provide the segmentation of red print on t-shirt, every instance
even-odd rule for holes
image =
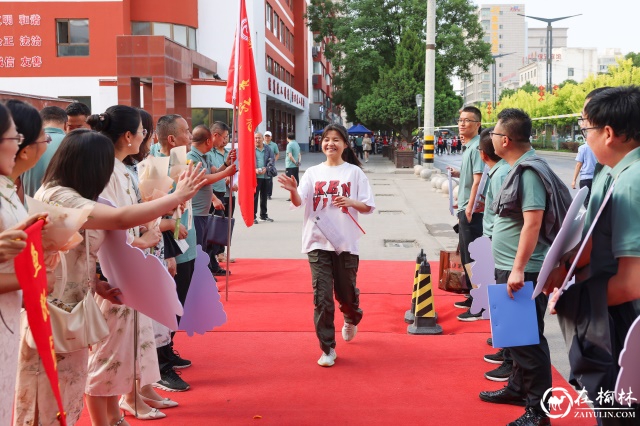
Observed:
[[[322,209],[326,208],[330,196],[332,201],[335,197],[342,196],[349,197],[351,194],[351,182],[343,183],[342,184],[337,180],[330,181],[317,181],[314,185],[313,206],[313,210],[317,211],[320,203],[322,200]],[[346,208],[341,209],[346,213]]]

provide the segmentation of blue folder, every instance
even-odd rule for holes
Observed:
[[[531,345],[540,343],[539,337],[535,301],[531,299],[534,289],[533,282],[525,282],[524,287],[518,291],[513,293],[514,299],[509,298],[506,284],[501,284],[488,286],[491,329],[494,348],[499,348]]]

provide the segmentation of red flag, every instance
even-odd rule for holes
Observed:
[[[46,373],[48,377],[59,408],[58,420],[62,426],[66,426],[66,418],[63,407],[59,386],[56,355],[54,350],[50,319],[46,296],[47,296],[47,279],[43,256],[41,233],[44,224],[44,220],[39,220],[25,230],[28,236],[27,241],[27,246],[14,260],[14,264],[17,278],[23,291],[23,304],[27,312],[28,323],[31,329],[36,346]]]
[[[226,102],[233,104],[237,115],[238,149],[239,167],[238,198],[243,219],[248,227],[253,225],[254,215],[254,195],[257,183],[255,171],[256,167],[255,156],[254,131],[262,120],[262,116],[251,39],[245,4],[245,0],[240,1],[240,18],[236,34],[228,75]]]

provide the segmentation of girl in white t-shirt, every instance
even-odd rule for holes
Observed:
[[[302,252],[307,253],[311,269],[314,294],[314,320],[317,335],[323,353],[317,363],[324,367],[331,367],[337,357],[335,350],[334,302],[333,297],[334,291],[344,317],[342,335],[345,341],[351,341],[355,336],[363,314],[359,306],[359,291],[356,286],[356,280],[359,261],[358,250],[358,239],[363,233],[357,222],[359,213],[367,214],[373,212],[375,205],[370,185],[353,150],[349,145],[347,131],[343,126],[333,124],[325,127],[321,140],[322,151],[326,156],[326,161],[305,171],[298,188],[295,178],[282,175],[277,178],[282,187],[289,191],[292,204],[297,207],[304,205]]]

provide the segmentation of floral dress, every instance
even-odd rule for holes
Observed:
[[[96,295],[96,300],[106,320],[110,330],[109,336],[103,341],[94,346],[90,352],[88,363],[88,376],[85,391],[89,396],[110,396],[126,394],[134,389],[135,379],[140,379],[140,386],[157,382],[160,378],[152,321],[150,318],[124,305],[116,305]],[[107,186],[101,195],[119,207],[137,204],[137,197],[131,173],[121,161],[116,159],[113,173]],[[134,337],[137,333],[137,359],[134,367]],[[140,233],[137,227],[130,231],[130,241]],[[134,315],[138,315],[138,331],[134,326]]]
[[[20,331],[20,321],[22,302],[22,290],[0,294],[0,405],[0,425],[6,425],[11,424],[18,358]],[[0,231],[4,231],[26,218],[27,213],[16,193],[16,189],[11,180],[4,176],[0,176]],[[0,273],[15,273],[13,259],[0,264]]]
[[[16,392],[14,425],[34,425],[34,419],[38,417],[40,425],[49,426],[60,425],[56,417],[59,410],[37,350],[26,345],[25,336],[27,328],[26,316],[23,316],[20,344],[20,353]],[[91,230],[82,232],[85,241],[64,255],[67,266],[67,279],[56,280],[56,287],[48,299],[53,299],[53,295],[60,295],[61,286],[65,286],[60,301],[72,306],[83,300],[88,291],[89,269],[95,270],[96,254],[104,238],[104,231]],[[74,352],[56,355],[60,388],[64,408],[67,414],[67,425],[74,425],[78,420],[83,410],[83,400],[87,371],[88,348]],[[39,189],[34,198],[44,202],[56,204],[70,208],[81,208],[85,206],[94,206],[95,202],[84,198],[73,189],[59,186],[48,185]],[[86,245],[89,240],[89,267],[87,266]],[[57,276],[61,271],[60,266],[56,271]]]

